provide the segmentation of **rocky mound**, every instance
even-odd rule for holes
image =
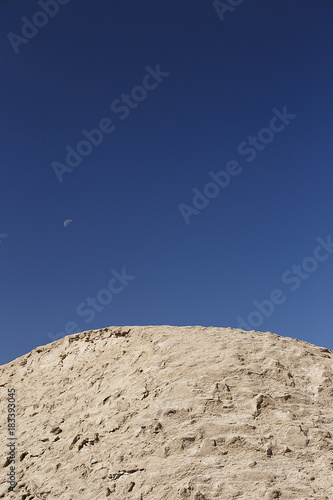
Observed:
[[[71,335],[33,351],[0,368],[2,453],[0,498],[13,499],[109,500],[238,499],[251,500],[280,498],[287,500],[333,499],[333,386],[333,366],[332,351],[294,339],[281,337],[271,333],[247,332],[230,328],[149,326],[145,327],[113,327]],[[15,389],[15,462],[11,461],[6,444],[11,443],[7,422],[8,390]],[[15,467],[15,489],[9,492],[11,467]]]

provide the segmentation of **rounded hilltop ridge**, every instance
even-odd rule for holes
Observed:
[[[15,465],[17,485],[14,492],[9,492],[5,481],[0,488],[0,498],[16,499],[31,498],[72,500],[77,499],[155,500],[184,499],[202,500],[223,499],[309,499],[321,500],[333,498],[332,470],[333,466],[333,410],[332,405],[333,353],[328,349],[271,333],[225,328],[194,326],[151,326],[112,327],[73,334],[36,349],[0,368],[1,401],[6,401],[8,388],[16,391],[17,452]],[[7,442],[6,412],[1,412],[1,440]],[[9,462],[3,454],[3,475],[9,473]]]

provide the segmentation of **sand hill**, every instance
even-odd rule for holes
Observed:
[[[333,499],[333,354],[330,350],[274,334],[210,327],[137,326],[133,327],[113,327],[71,335],[33,351],[0,368],[1,420],[1,477],[0,498],[30,500],[104,500],[251,499],[316,500]],[[7,414],[7,393],[14,388],[16,400],[16,448],[15,465],[17,485],[14,492],[9,492],[6,478],[11,466],[6,447],[8,441]]]

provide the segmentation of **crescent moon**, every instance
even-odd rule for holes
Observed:
[[[66,227],[73,221],[71,219],[67,219],[66,221],[65,219],[64,226],[65,227]]]

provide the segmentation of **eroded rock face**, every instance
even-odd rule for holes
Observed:
[[[16,473],[17,485],[14,492],[9,492],[6,477],[9,467],[6,450],[1,453],[1,478],[0,498],[13,499],[109,500],[244,499],[324,500],[333,498],[333,353],[327,349],[270,333],[250,332],[228,328],[142,326],[136,327],[113,327],[72,335],[37,349],[0,368],[1,418],[1,443],[7,443],[7,390],[14,387],[16,392]]]

